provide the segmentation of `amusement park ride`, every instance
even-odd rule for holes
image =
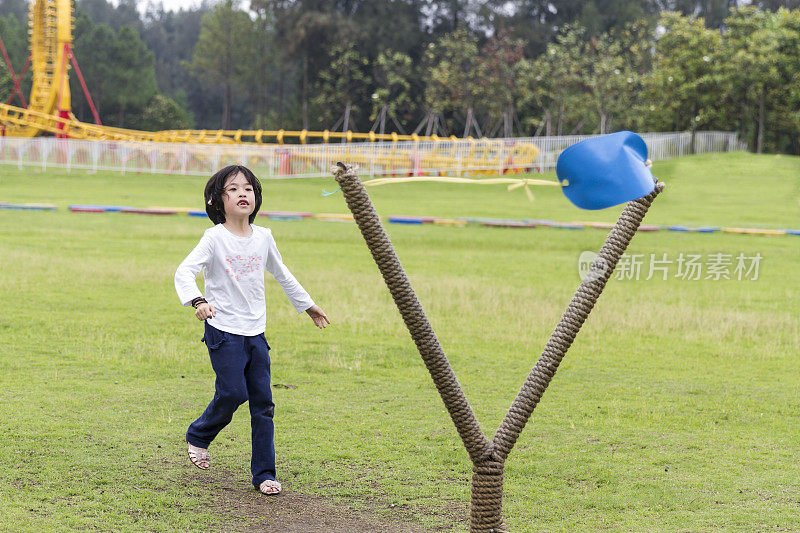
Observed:
[[[30,54],[21,72],[16,76],[0,35],[0,49],[15,87],[6,104],[0,102],[0,135],[8,137],[32,137],[44,135],[73,139],[144,142],[269,145],[294,144],[309,144],[312,150],[302,157],[319,157],[329,142],[335,140],[345,143],[356,141],[381,142],[379,151],[389,164],[398,158],[417,157],[416,151],[422,141],[433,141],[432,145],[448,145],[451,153],[456,145],[463,143],[466,150],[459,150],[459,165],[472,162],[481,167],[503,168],[505,161],[526,162],[525,166],[531,166],[539,151],[533,144],[490,139],[462,139],[431,136],[367,133],[322,131],[214,130],[172,130],[152,132],[132,130],[102,125],[72,49],[72,28],[74,19],[71,0],[32,0],[30,4]],[[69,81],[69,67],[74,69],[93,115],[96,124],[83,123],[72,114]],[[31,92],[27,103],[19,83],[29,67],[33,76]],[[447,163],[448,155],[435,149],[426,151],[422,158],[435,157],[442,163]],[[10,105],[15,96],[19,96],[22,107]],[[354,152],[351,162],[358,163],[361,157]],[[402,146],[397,145],[397,141],[413,141]],[[348,157],[340,151],[338,157]]]

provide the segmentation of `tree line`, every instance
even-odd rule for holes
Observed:
[[[187,128],[344,129],[463,136],[557,135],[602,133],[622,129],[645,131],[690,131],[714,129],[736,131],[755,151],[800,152],[800,0],[747,2],[724,0],[255,0],[240,4],[228,0],[172,12],[151,4],[142,14],[133,0],[76,0],[74,51],[104,124],[147,130]],[[27,54],[27,1],[0,0],[0,33],[19,72]],[[93,121],[77,78],[71,75],[74,112],[82,120]],[[0,90],[4,96],[12,91],[5,67],[0,74]],[[27,94],[31,77],[22,80]]]

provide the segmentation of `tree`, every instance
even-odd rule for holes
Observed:
[[[748,108],[755,111],[756,123],[753,129],[755,136],[754,143],[757,153],[763,153],[764,141],[769,104],[780,97],[774,93],[782,90],[782,77],[778,65],[781,60],[780,33],[777,18],[768,12],[759,11],[753,6],[734,10],[726,22],[726,54],[727,76],[731,88],[742,104]]]
[[[126,113],[131,109],[135,110],[145,105],[153,96],[157,90],[153,65],[153,55],[147,48],[133,28],[123,26],[117,34],[106,24],[94,24],[85,14],[79,13],[75,26],[74,51],[103,123],[125,127]],[[82,91],[75,76],[71,76],[71,92],[79,110],[79,116],[91,121]]]
[[[482,48],[476,66],[476,85],[474,90],[476,99],[486,111],[491,119],[502,117],[504,125],[504,136],[512,136],[515,111],[520,92],[518,81],[523,58],[523,41],[513,39],[505,32],[500,32],[488,40]],[[468,133],[470,124],[465,126]]]
[[[95,25],[84,13],[78,12],[75,24],[73,44],[73,49],[96,107],[105,124],[107,118],[102,116],[111,100],[110,94],[115,90],[112,75],[115,60],[114,53],[116,36],[109,26],[102,24]],[[71,91],[73,102],[73,107],[77,107],[79,111],[78,116],[85,120],[89,119],[88,108],[76,76],[70,76]]]
[[[218,127],[221,121],[223,92],[217,84],[202,83],[202,77],[196,77],[189,67],[200,32],[202,18],[211,8],[205,2],[197,8],[175,11],[166,11],[163,6],[150,4],[143,18],[144,29],[141,37],[154,54],[156,81],[161,93],[170,97],[190,112],[197,127],[209,129]],[[231,122],[241,122],[241,117],[246,117],[246,102],[235,100],[231,104]]]
[[[526,58],[537,58],[544,52],[549,44],[555,41],[568,25],[579,26],[585,28],[584,38],[588,39],[642,20],[654,20],[663,6],[656,0],[487,0],[482,11],[484,24],[496,31],[507,30],[512,38],[521,39],[525,44]]]
[[[252,0],[259,3],[259,8],[271,13],[275,31],[274,39],[278,45],[285,63],[296,69],[299,85],[300,118],[304,129],[309,129],[309,105],[311,101],[311,91],[318,81],[321,72],[328,68],[333,56],[331,52],[336,48],[345,49],[363,41],[364,32],[360,31],[352,16],[358,9],[360,2],[313,0]]]
[[[284,121],[287,108],[296,91],[291,91],[287,98],[287,87],[291,87],[298,82],[296,74],[297,69],[296,62],[292,57],[294,52],[286,43],[292,33],[288,26],[293,10],[291,0],[251,0],[251,8],[258,16],[258,25],[262,28],[259,41],[262,46],[269,47],[272,64],[266,68],[272,68],[272,75],[269,84],[269,89],[263,86],[264,92],[272,95],[271,101],[274,102],[272,110],[265,109],[263,115],[256,120],[267,122],[267,116],[273,116],[275,120],[272,127],[280,129],[284,128]]]
[[[350,16],[359,30],[359,42],[363,44],[365,51],[370,51],[369,55],[374,57],[387,50],[392,50],[415,57],[430,37],[424,28],[431,19],[429,12],[431,2],[427,0],[399,0],[385,1],[362,0],[349,3],[353,7],[344,14]]]
[[[163,10],[163,6],[156,8],[151,3],[144,17],[144,28],[142,34],[142,38],[154,55],[154,63],[157,83],[161,91],[167,94],[175,94],[181,91],[187,92],[188,86],[197,86],[196,79],[189,80],[190,74],[184,64],[191,60],[193,50],[199,36],[203,11],[199,10],[172,12]]]
[[[193,125],[186,110],[172,99],[161,94],[155,94],[143,107],[140,112],[132,115],[127,125],[134,129],[148,131],[155,131],[179,129],[189,129]]]
[[[263,2],[253,1],[250,8],[256,15],[252,28],[251,45],[255,53],[251,54],[253,62],[246,71],[244,80],[250,100],[253,106],[254,116],[253,126],[257,128],[268,127],[266,123],[269,90],[269,86],[273,76],[271,74],[278,70],[279,59],[275,52],[277,47],[272,38],[274,34],[273,29],[274,22],[272,15]]]
[[[450,33],[460,30],[465,30],[470,31],[476,22],[476,15],[482,11],[482,7],[483,2],[475,0],[433,0],[428,3],[427,9],[428,13],[429,24],[434,33]]]
[[[451,113],[466,110],[468,118],[472,116],[477,90],[478,41],[476,37],[464,28],[444,36],[435,42],[429,44],[425,54],[425,65],[427,72],[425,94],[425,102],[430,118],[436,118],[442,111]],[[432,131],[430,121],[427,133]]]
[[[590,97],[598,117],[598,133],[603,134],[608,133],[616,119],[622,118],[626,111],[635,107],[639,77],[632,64],[626,62],[622,54],[621,43],[605,32],[596,39],[591,40],[585,45],[582,60],[582,86]]]
[[[27,0],[0,0],[0,15],[7,17],[13,15],[16,21],[22,22],[27,20],[29,12],[29,6]],[[5,34],[2,35],[5,41]]]
[[[655,18],[659,11],[658,7],[654,1],[646,0],[589,0],[584,2],[579,2],[579,11],[575,19],[576,23],[587,29],[587,37],[598,37],[602,34],[608,34],[621,30],[627,26]]]
[[[350,121],[351,114],[360,115],[370,93],[366,71],[369,64],[368,60],[359,53],[354,45],[346,46],[342,45],[334,48],[331,52],[329,66],[320,73],[313,102],[317,110],[318,124],[327,128],[340,113],[343,104],[345,112],[343,119],[345,129],[355,129]]]
[[[722,70],[725,60],[722,51],[722,38],[719,31],[706,28],[703,18],[690,18],[674,11],[663,15],[658,24],[666,30],[657,41],[653,69],[645,82],[647,97],[650,104],[650,115],[648,123],[651,127],[675,131],[689,130],[693,132],[701,128],[713,127],[721,122],[723,115],[722,96],[724,89]]]
[[[112,69],[113,91],[108,95],[111,103],[117,107],[119,115],[118,125],[124,128],[126,110],[138,108],[145,106],[155,94],[157,89],[153,65],[154,61],[153,55],[139,37],[135,30],[128,26],[123,26],[117,34],[113,49],[114,53],[114,64]]]
[[[27,27],[24,23],[20,23],[18,17],[11,13],[5,17],[0,17],[0,34],[9,56],[16,75],[20,74],[28,54],[28,42]],[[14,89],[13,81],[7,69],[4,61],[0,60],[3,73],[3,81],[0,87],[0,94],[5,102]],[[32,76],[30,68],[20,82],[26,102],[30,91]],[[21,105],[21,101],[16,97],[12,104]]]
[[[580,130],[582,124],[578,117],[582,114],[579,110],[582,100],[576,89],[579,75],[579,46],[582,36],[577,33],[581,30],[572,29],[568,27],[556,41],[548,45],[545,52],[533,61],[524,63],[521,77],[522,87],[521,103],[531,113],[541,112],[541,120],[531,119],[531,124],[537,126],[536,135],[542,132],[546,135],[561,135],[571,122],[577,124],[576,130]]]
[[[194,49],[192,61],[189,67],[204,83],[218,84],[224,88],[223,100],[222,129],[229,129],[231,121],[231,107],[234,91],[243,88],[247,70],[252,60],[254,25],[248,14],[235,8],[231,0],[225,0],[203,17],[199,37]]]
[[[723,24],[731,9],[742,3],[742,0],[662,0],[659,2],[661,11],[676,11],[687,17],[701,19],[705,22],[706,26],[710,28],[720,28]]]
[[[0,94],[4,100],[12,92],[14,87],[12,79],[4,62],[0,64]]]
[[[324,11],[317,5],[318,9],[299,13],[294,19],[294,34],[289,45],[293,57],[299,61],[302,74],[301,83],[302,121],[304,130],[309,128],[309,103],[311,96],[310,92],[320,74],[330,65],[330,59],[336,55],[329,52],[337,48],[341,50],[347,47],[346,42],[352,43],[358,40],[358,33],[354,24],[340,14]]]
[[[798,110],[800,106],[800,13],[783,9],[773,13],[749,6],[732,11],[726,22],[728,29],[725,36],[728,81],[730,89],[727,101],[731,107],[740,111],[742,119],[739,126],[743,136],[753,138],[752,145],[758,153],[768,150],[790,150],[796,153],[800,150],[798,139]]]
[[[76,3],[76,9],[83,12],[96,24],[104,24],[110,27],[115,31],[119,31],[123,26],[128,26],[136,30],[137,34],[143,29],[143,24],[138,12],[135,0],[120,0],[116,6],[107,0],[78,0]]]
[[[784,145],[780,145],[780,140],[776,139],[775,150],[785,150],[800,156],[800,10],[795,9],[791,11],[783,9],[777,12],[780,36],[779,41],[779,59],[778,68],[780,77],[782,81],[783,90],[776,93],[778,98],[775,104],[775,125],[776,133],[782,133],[786,135],[788,142]]]
[[[417,78],[411,57],[404,53],[391,50],[385,50],[379,54],[374,63],[372,68],[375,91],[372,95],[373,104],[370,120],[376,121],[385,108],[386,112],[383,117],[384,124],[387,114],[395,120],[406,122],[412,120],[415,108],[412,90],[412,81]]]
[[[576,134],[584,131],[605,133],[614,119],[622,117],[633,104],[635,94],[636,66],[638,61],[630,58],[623,48],[623,41],[614,38],[607,33],[591,39],[586,38],[587,30],[580,25],[568,25],[561,32],[554,43],[549,44],[545,53],[525,69],[525,85],[523,102],[529,106],[538,107],[544,115],[537,130],[545,129],[547,135]]]

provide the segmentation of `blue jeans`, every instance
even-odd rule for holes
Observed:
[[[233,414],[239,406],[248,400],[251,415],[252,447],[251,469],[253,485],[257,487],[266,479],[275,479],[274,417],[274,405],[271,392],[269,346],[264,335],[244,336],[221,331],[206,323],[204,340],[209,351],[212,367],[216,374],[214,397],[202,415],[189,426],[186,436],[188,443],[201,448],[207,448],[222,429],[231,421]]]

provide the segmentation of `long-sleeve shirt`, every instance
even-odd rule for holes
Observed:
[[[283,263],[270,229],[252,225],[251,237],[236,236],[220,223],[206,231],[197,245],[178,267],[175,276],[175,286],[179,299],[184,306],[189,306],[192,300],[203,295],[196,283],[197,274],[202,270],[205,282],[205,299],[216,309],[216,317],[208,319],[209,324],[220,330],[235,334],[250,336],[264,333],[266,328],[266,311],[264,270],[269,271],[280,285],[299,314],[315,304],[312,299]]]

